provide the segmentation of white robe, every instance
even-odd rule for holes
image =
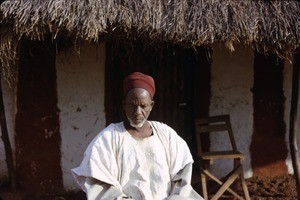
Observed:
[[[99,199],[133,199],[137,200],[194,199],[203,199],[193,189],[190,184],[192,171],[192,166],[193,160],[189,149],[185,141],[171,128],[165,124],[158,122],[150,121],[153,131],[153,135],[147,138],[142,139],[133,137],[124,127],[123,122],[111,124],[99,133],[90,144],[85,152],[83,160],[79,167],[72,169],[74,176],[78,183],[87,194],[87,198],[92,200]]]

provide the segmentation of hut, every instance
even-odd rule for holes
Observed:
[[[157,82],[158,93],[155,98],[156,103],[151,118],[170,124],[186,141],[195,153],[193,126],[194,118],[199,116],[230,113],[238,147],[246,156],[244,173],[246,177],[259,176],[273,176],[283,174],[292,174],[293,170],[289,156],[288,129],[291,95],[292,67],[300,55],[294,53],[299,50],[300,38],[300,3],[296,0],[283,1],[271,0],[197,0],[163,1],[150,0],[140,1],[92,0],[84,1],[48,0],[44,1],[32,0],[7,0],[1,2],[0,10],[1,18],[0,53],[3,97],[9,135],[18,186],[27,193],[36,195],[51,194],[79,189],[69,170],[78,165],[88,144],[97,133],[109,123],[122,119],[121,96],[121,85],[123,77],[133,71],[141,71],[152,75]],[[6,154],[0,153],[0,181],[8,180],[8,170],[5,164]],[[223,138],[208,138],[208,147],[216,148],[223,145]],[[218,171],[228,170],[228,163],[220,163]],[[4,152],[4,144],[0,143],[0,152]]]

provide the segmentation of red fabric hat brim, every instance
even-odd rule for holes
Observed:
[[[152,77],[139,72],[135,72],[129,75],[124,79],[123,86],[124,95],[126,95],[131,89],[136,88],[142,88],[148,91],[152,99],[155,93],[155,83],[153,78]]]

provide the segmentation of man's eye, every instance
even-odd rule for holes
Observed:
[[[150,105],[146,105],[142,108],[145,110],[148,110],[152,107]]]

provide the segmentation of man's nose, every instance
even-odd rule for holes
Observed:
[[[137,106],[135,110],[135,114],[140,115],[138,114],[142,114],[142,110],[140,106]]]

